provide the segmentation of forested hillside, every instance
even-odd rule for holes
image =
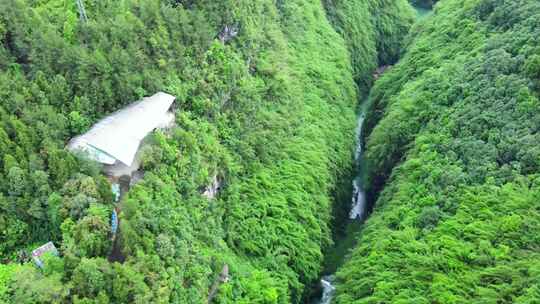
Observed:
[[[540,298],[540,150],[540,117],[538,97],[540,93],[540,2],[533,0],[440,0],[436,6],[434,14],[414,26],[405,57],[377,82],[370,96],[370,108],[365,134],[367,173],[370,196],[377,199],[371,216],[364,225],[357,247],[338,274],[337,303],[537,303]]]
[[[377,65],[396,61],[413,16],[405,1],[359,0],[328,2],[325,7],[317,0],[172,1],[160,0],[84,1],[89,21],[79,20],[76,1],[4,0],[0,2],[0,224],[0,302],[13,303],[206,303],[211,287],[227,264],[231,280],[221,285],[214,303],[298,303],[307,285],[318,279],[324,250],[331,244],[330,224],[337,186],[350,179],[358,89],[355,80],[365,90]],[[128,103],[162,90],[177,97],[176,127],[168,134],[157,132],[143,152],[144,180],[129,191],[122,201],[120,247],[124,262],[108,262],[112,249],[110,215],[114,207],[110,184],[100,173],[98,165],[70,153],[64,148],[69,139],[89,129],[94,122]],[[46,258],[43,270],[28,262],[27,253],[46,242],[53,240],[61,255]],[[217,199],[208,199],[200,194],[216,175],[223,185]],[[349,11],[349,7],[370,9]]]
[[[358,234],[357,245],[337,272],[335,303],[536,303],[540,297],[540,101],[540,3],[536,0],[152,0],[0,0],[0,303],[306,303],[319,279],[334,238],[348,229],[346,217],[349,208],[358,102],[367,101],[367,113],[363,113],[361,173],[371,214]],[[160,91],[174,95],[176,124],[170,131],[154,131],[141,151],[144,176],[116,205],[109,181],[102,173],[98,164],[65,149],[70,139],[89,130],[94,123],[128,104]],[[42,269],[30,261],[29,252],[52,240],[60,255],[45,255]],[[120,227],[113,241],[111,214],[115,207],[120,213]],[[220,186],[216,197],[204,196],[204,190],[217,180]],[[410,3],[431,13],[416,21]],[[80,18],[77,2],[85,4],[87,18]]]
[[[404,44],[404,39],[414,19],[414,13],[411,6],[405,1],[394,1],[388,0],[370,1],[324,0],[328,16],[336,29],[343,36],[351,54],[351,62],[355,79],[359,86],[361,93],[367,93],[373,82],[372,74],[378,66],[396,63]]]

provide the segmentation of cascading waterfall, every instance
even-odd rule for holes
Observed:
[[[364,102],[359,115],[356,133],[357,144],[355,152],[355,162],[357,169],[357,175],[353,182],[352,205],[349,215],[349,219],[363,221],[365,214],[365,194],[362,183],[362,166],[361,162],[362,156],[362,130],[366,112],[367,102]],[[316,304],[330,304],[334,295],[336,287],[333,284],[335,276],[333,274],[328,276],[324,276],[320,281],[322,289],[322,298]]]
[[[330,276],[324,276],[321,280],[321,285],[323,289],[323,293],[320,301],[319,304],[330,304],[334,294],[335,290],[335,286],[333,286],[334,276],[332,275]]]
[[[358,170],[358,175],[353,181],[353,186],[352,207],[349,215],[350,219],[362,219],[364,215],[365,211],[365,193],[362,184],[362,176],[360,173],[361,167],[360,160],[362,156],[362,145],[361,141],[362,133],[363,123],[365,119],[365,112],[363,108],[358,119],[358,124],[356,133],[357,143],[355,154],[355,162],[357,166]]]

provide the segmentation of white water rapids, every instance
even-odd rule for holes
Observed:
[[[365,117],[365,113],[367,102],[364,102],[358,120],[356,132],[356,141],[357,139],[355,154],[355,164],[357,168],[357,175],[353,182],[352,206],[349,215],[349,219],[354,220],[362,220],[365,215],[365,193],[362,184],[362,176],[361,172],[362,168],[361,164],[362,150],[362,130]],[[323,276],[320,282],[323,291],[320,301],[316,302],[318,304],[331,304],[336,289],[333,284],[335,278],[333,274],[328,276]]]
[[[357,144],[355,154],[355,162],[358,168],[358,175],[353,181],[353,186],[352,207],[350,211],[349,218],[352,219],[362,219],[364,215],[365,211],[365,194],[362,185],[360,170],[360,159],[362,156],[362,141],[361,143],[363,123],[365,119],[365,113],[366,112],[362,111],[358,119],[358,123],[356,133]]]
[[[333,297],[335,291],[335,287],[332,284],[334,280],[334,276],[324,276],[321,280],[321,285],[323,289],[323,293],[321,299],[318,303],[321,304],[330,304]]]

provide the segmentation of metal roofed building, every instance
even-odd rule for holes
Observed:
[[[174,96],[161,92],[159,92],[150,97],[147,97],[113,113],[99,121],[87,132],[72,139],[68,145],[68,149],[75,152],[80,150],[90,158],[100,163],[107,165],[104,171],[112,171],[106,169],[116,168],[117,171],[122,173],[115,174],[115,170],[109,173],[114,176],[128,175],[137,170],[138,166],[137,153],[142,140],[152,131],[159,128],[165,128],[174,123],[174,114],[169,111],[175,99]]]

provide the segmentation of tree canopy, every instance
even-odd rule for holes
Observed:
[[[537,1],[471,0],[465,1],[446,0],[438,2],[433,15],[413,26],[404,58],[377,82],[371,94],[365,141],[369,193],[374,202],[374,210],[359,236],[358,245],[338,274],[337,303],[535,303],[540,297],[540,241],[538,232],[540,228],[539,188],[540,151],[538,147],[540,125],[538,71],[540,20],[540,6]]]

